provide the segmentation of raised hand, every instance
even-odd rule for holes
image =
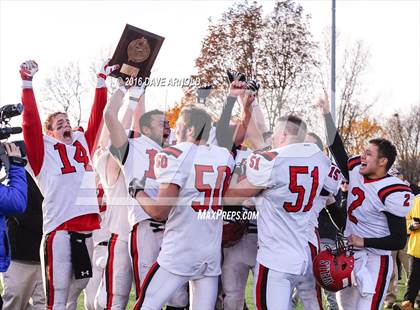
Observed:
[[[228,79],[229,79],[229,83],[232,83],[234,81],[246,82],[246,78],[245,74],[235,71],[227,71]]]
[[[145,83],[144,83],[140,85],[142,86],[133,86],[130,88],[129,89],[129,100],[128,107],[132,110],[134,110],[139,102],[140,98],[144,95],[146,86],[145,87]]]
[[[106,87],[105,79],[114,71],[118,69],[119,69],[120,66],[118,64],[111,66],[109,66],[109,63],[110,59],[108,59],[97,74],[98,81],[97,84],[97,88],[102,88]]]
[[[98,74],[97,73],[98,78],[101,78],[105,80],[112,72],[118,69],[119,69],[120,66],[118,64],[111,66],[109,66],[110,59],[109,58],[101,68]]]
[[[246,89],[251,92],[251,93],[255,95],[257,93],[260,88],[260,83],[259,85],[258,81],[254,80],[248,80],[247,83]]]
[[[246,82],[237,81],[235,80],[230,84],[229,91],[229,96],[233,97],[237,97],[241,95],[245,92],[246,86],[247,85]]]
[[[33,77],[38,71],[38,64],[33,60],[29,60],[24,62],[20,65],[20,70],[19,70],[22,80],[31,81],[32,81]]]
[[[320,98],[317,100],[316,100],[315,104],[320,110],[323,114],[327,114],[330,113],[330,107],[328,101],[325,96],[325,98]]]
[[[212,89],[212,85],[208,84],[206,85],[204,85],[197,88],[197,99],[198,103],[200,103],[204,104]]]

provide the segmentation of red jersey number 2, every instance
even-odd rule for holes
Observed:
[[[76,172],[76,167],[71,165],[67,153],[66,145],[61,143],[54,144],[54,149],[58,151],[61,160],[63,165],[61,169],[62,174],[67,174]],[[93,171],[92,167],[89,162],[89,158],[86,150],[80,142],[76,140],[72,145],[76,148],[74,156],[74,160],[79,163],[83,164],[85,171]]]
[[[352,222],[356,224],[358,223],[358,219],[353,215],[353,211],[357,208],[360,207],[365,199],[365,193],[358,187],[354,187],[351,192],[353,196],[357,197],[355,198],[357,199],[353,200],[348,209],[348,219]]]

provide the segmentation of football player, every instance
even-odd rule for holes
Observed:
[[[106,257],[106,262],[99,289],[95,298],[96,309],[125,309],[128,302],[130,292],[133,278],[128,244],[130,228],[128,220],[128,210],[129,198],[124,175],[121,171],[120,167],[109,151],[109,133],[107,127],[103,126],[100,143],[100,147],[96,153],[94,159],[95,169],[99,176],[103,188],[107,203],[107,211],[103,224],[110,230],[111,235],[108,241],[108,251]],[[142,89],[138,87],[132,87],[130,90],[130,98],[121,121],[122,126],[128,130],[136,113],[133,111],[144,110],[144,101],[139,98],[144,98]],[[109,105],[113,105],[117,96],[113,95],[110,100]]]
[[[234,163],[231,154],[224,148],[206,144],[211,126],[211,118],[204,110],[193,107],[187,107],[182,110],[176,124],[176,138],[180,143],[172,147],[168,147],[156,156],[155,163],[155,169],[156,179],[159,184],[159,190],[156,200],[151,199],[143,190],[142,182],[132,182],[131,190],[133,195],[148,214],[157,220],[163,220],[167,218],[161,250],[155,263],[150,270],[142,284],[140,295],[136,302],[135,309],[160,309],[172,294],[179,288],[190,280],[190,308],[195,309],[213,309],[216,301],[218,286],[218,277],[221,272],[221,258],[222,218],[217,212],[221,209],[221,199],[223,191],[227,186]],[[206,218],[199,220],[203,214]]]
[[[146,192],[150,197],[155,197],[159,186],[156,180],[154,165],[156,154],[162,150],[162,145],[166,144],[169,136],[170,129],[163,112],[158,110],[152,110],[145,113],[136,121],[141,132],[132,132],[127,136],[123,126],[117,117],[124,96],[127,91],[127,87],[121,86],[114,94],[105,112],[105,121],[110,134],[112,144],[110,150],[113,155],[122,167],[127,188],[129,181],[136,178],[143,181],[146,188]],[[129,243],[136,294],[137,299],[139,297],[141,285],[150,269],[157,258],[163,237],[164,221],[155,221],[140,207],[136,201],[132,200],[128,205],[128,217],[131,230]],[[169,308],[184,308],[188,303],[188,295],[186,289],[182,288],[168,300]]]
[[[369,140],[361,156],[357,156],[349,159],[339,134],[336,129],[330,112],[327,100],[319,99],[317,104],[323,113],[326,125],[329,147],[343,175],[349,182],[349,192],[347,202],[347,220],[344,234],[347,238],[349,245],[356,247],[354,272],[356,284],[338,292],[337,300],[341,309],[379,309],[383,302],[384,294],[387,290],[393,267],[391,251],[404,248],[406,241],[406,228],[405,217],[413,203],[413,195],[409,186],[399,179],[388,174],[388,170],[392,167],[397,155],[396,148],[390,141],[380,138]]]
[[[315,201],[311,211],[310,221],[308,225],[308,250],[309,266],[305,274],[297,281],[296,288],[296,295],[301,299],[304,309],[323,309],[321,289],[314,276],[313,271],[312,262],[320,250],[320,240],[318,228],[318,217],[323,208],[327,208],[334,220],[338,223],[338,227],[342,227],[344,220],[343,218],[337,219],[340,214],[334,206],[335,200],[333,194],[326,191],[322,191],[320,196]],[[342,178],[340,171],[335,165],[332,165],[329,174],[330,177],[326,179],[329,184],[329,188],[335,189],[334,194],[337,192]],[[305,139],[305,142],[316,144],[320,150],[324,149],[321,139],[314,132],[308,132]]]
[[[32,172],[37,181],[44,198],[43,205],[43,239],[41,245],[41,262],[43,273],[43,278],[47,301],[47,309],[67,309],[76,307],[77,298],[92,275],[91,256],[93,246],[92,241],[92,231],[100,228],[99,211],[96,193],[95,177],[91,161],[91,154],[95,148],[95,141],[102,119],[102,114],[107,100],[106,77],[118,67],[105,64],[99,74],[95,96],[86,132],[73,131],[66,113],[58,112],[49,115],[44,124],[45,133],[42,132],[42,127],[32,86],[32,79],[38,70],[38,64],[34,61],[25,61],[20,68],[20,73],[22,80],[22,102],[24,106],[23,117],[23,134],[27,150],[27,154]],[[75,293],[70,295],[70,286]]]
[[[247,160],[246,178],[227,190],[224,201],[234,205],[256,195],[256,206],[258,213],[258,245],[255,288],[255,300],[257,309],[289,309],[292,290],[300,276],[304,274],[309,266],[307,228],[309,224],[311,208],[323,189],[333,193],[335,188],[329,188],[328,175],[331,169],[331,162],[314,143],[304,143],[306,132],[306,124],[299,118],[295,116],[281,117],[276,127],[272,142],[273,151],[262,153],[253,153]]]
[[[221,278],[223,290],[223,308],[226,310],[243,309],[245,300],[245,292],[249,271],[254,272],[254,268],[256,263],[257,245],[257,231],[256,220],[246,221],[236,218],[224,222],[223,231],[223,255],[222,274]],[[259,88],[259,84],[251,80],[245,83],[241,83],[237,81],[232,81],[227,102],[222,111],[222,114],[216,128],[216,136],[222,139],[218,145],[233,151],[235,155],[235,166],[230,184],[231,186],[239,182],[245,177],[246,165],[246,159],[253,152],[242,145],[243,136],[241,140],[234,139],[235,131],[230,130],[229,123],[233,109],[233,105],[238,97],[241,104],[243,114],[242,121],[239,128],[243,127],[242,131],[246,131],[246,135],[253,146],[261,146],[262,137],[261,131],[251,132],[257,128],[256,121],[254,114],[258,107],[256,100],[256,93]],[[234,212],[237,216],[242,217],[246,214],[250,216],[252,211],[242,205],[225,208],[226,211]]]

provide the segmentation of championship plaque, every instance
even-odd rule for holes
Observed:
[[[151,69],[154,63],[163,42],[164,38],[160,36],[127,24],[124,30],[110,63],[110,65],[120,64],[120,68],[109,75],[117,78],[121,77],[124,81],[131,77],[140,81],[143,81],[150,76]]]

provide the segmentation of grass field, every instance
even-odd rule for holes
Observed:
[[[246,302],[250,310],[254,310],[255,308],[253,300],[252,289],[252,276],[250,275],[248,279],[248,282],[246,290]],[[398,288],[398,292],[397,301],[401,301],[405,291],[405,276],[399,283]],[[130,296],[129,305],[128,303],[127,309],[132,309],[134,305],[135,301],[135,296],[133,292],[132,292]],[[82,295],[79,299],[77,310],[84,310],[83,303],[83,297]],[[299,304],[297,308],[297,310],[303,310],[303,307]],[[325,300],[324,301],[324,309],[328,309],[326,307]]]

